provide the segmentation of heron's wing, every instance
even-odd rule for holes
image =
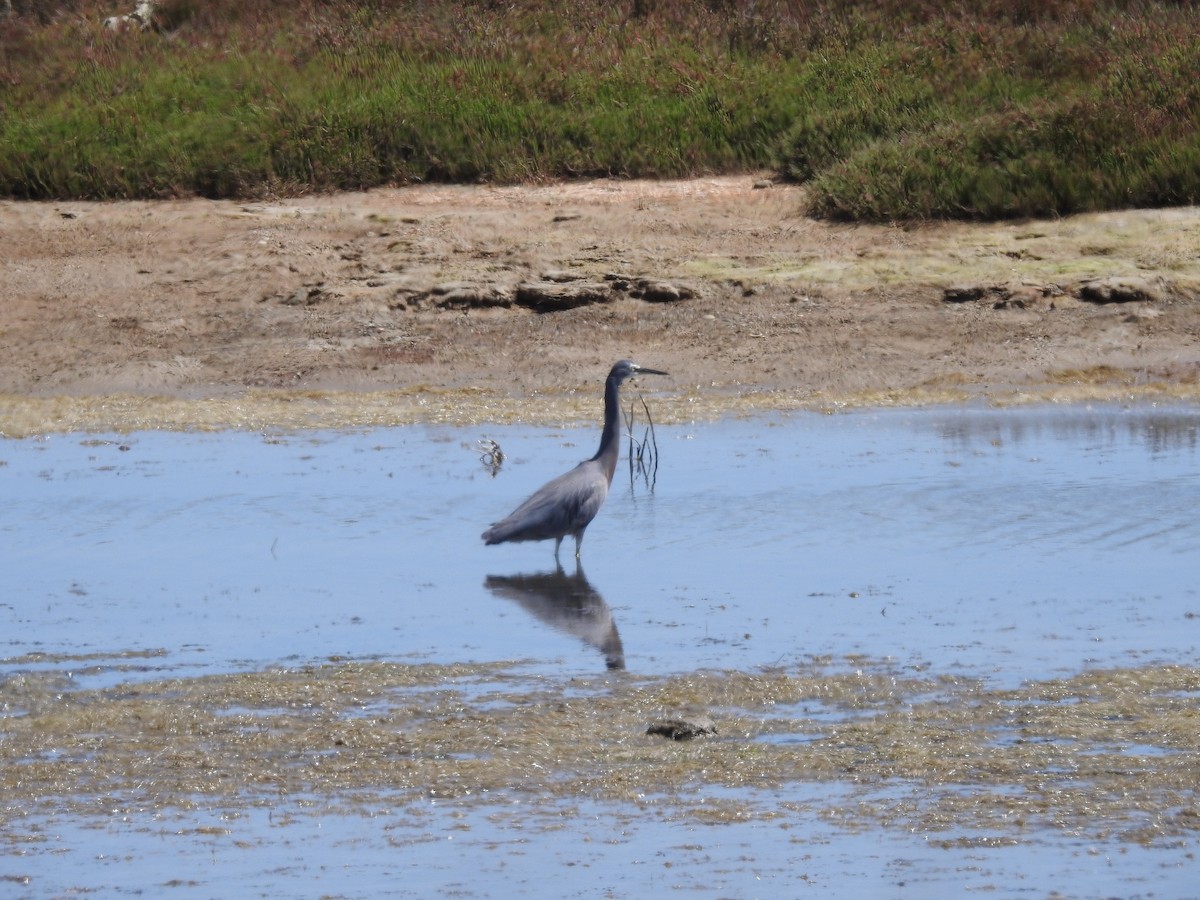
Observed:
[[[482,536],[487,543],[538,540],[560,538],[585,528],[595,516],[604,502],[608,489],[608,482],[600,465],[593,460],[588,460],[541,487],[506,518],[495,523]]]

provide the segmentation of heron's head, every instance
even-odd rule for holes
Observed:
[[[668,375],[669,373],[660,370],[644,367],[637,364],[628,359],[624,359],[617,362],[612,368],[608,377],[611,379],[616,379],[619,384],[636,375],[641,374]]]

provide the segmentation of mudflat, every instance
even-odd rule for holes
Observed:
[[[0,203],[0,431],[9,435],[76,429],[391,424],[425,421],[561,421],[596,417],[600,385],[613,361],[625,357],[672,373],[647,385],[663,422],[735,411],[975,401],[1185,401],[1200,400],[1200,207],[1125,211],[1042,221],[852,225],[814,220],[803,215],[803,188],[743,175],[667,182],[600,180],[526,186],[421,186],[260,202],[211,201]]]

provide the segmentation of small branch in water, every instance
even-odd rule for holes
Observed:
[[[652,492],[656,479],[658,464],[658,448],[651,414],[644,398],[639,395],[639,399],[646,414],[648,426],[639,442],[634,435],[635,409],[632,401],[625,417],[626,428],[629,434],[629,449],[628,456],[631,488],[639,476]]]
[[[653,470],[652,475],[656,479],[659,455],[657,445],[655,432],[651,414],[644,397],[639,397],[646,415],[648,423],[648,432],[651,443],[652,449]]]

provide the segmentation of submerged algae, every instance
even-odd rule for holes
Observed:
[[[489,807],[519,795],[528,813],[575,797],[632,809],[668,798],[674,810],[710,821],[768,820],[781,815],[798,785],[830,784],[829,801],[809,810],[842,827],[943,832],[953,828],[1007,843],[1042,828],[1149,845],[1200,830],[1200,669],[1175,665],[1097,670],[1002,690],[956,675],[896,669],[887,662],[857,659],[837,662],[825,659],[787,670],[703,672],[661,678],[617,673],[559,682],[523,672],[520,664],[439,665],[350,662],[72,690],[61,677],[12,674],[0,684],[0,776],[9,817],[3,840],[20,841],[18,817],[65,809],[83,815],[220,804],[226,809],[270,807],[284,799],[317,796],[348,812],[439,797]],[[703,710],[717,722],[719,733],[682,744],[645,734],[647,721],[682,709]]]

